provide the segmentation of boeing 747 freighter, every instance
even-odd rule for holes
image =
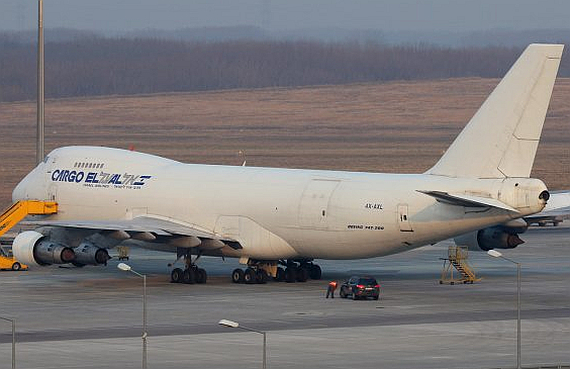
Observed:
[[[519,243],[520,218],[542,211],[550,194],[541,179],[529,179],[564,45],[533,44],[528,47],[438,162],[424,174],[388,174],[187,164],[142,153],[103,147],[65,147],[54,150],[16,186],[13,192],[13,201],[31,199],[58,202],[58,213],[31,219],[38,229],[21,233],[14,239],[13,250],[18,260],[29,265],[63,264],[94,265],[105,264],[109,258],[107,250],[118,245],[137,246],[175,253],[186,261],[186,267],[172,270],[172,282],[206,282],[206,272],[196,264],[200,256],[236,257],[246,268],[233,270],[233,282],[262,283],[269,277],[290,282],[321,278],[321,270],[314,260],[368,258],[394,254],[464,234],[472,234],[470,245],[474,249],[513,248]]]

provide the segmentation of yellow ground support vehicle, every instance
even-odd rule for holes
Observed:
[[[15,271],[23,270],[27,270],[28,266],[19,262],[13,257],[11,247],[9,246],[0,246],[0,269],[9,269]]]
[[[55,202],[32,200],[22,200],[13,204],[0,215],[0,237],[7,232],[28,215],[42,215],[53,214],[57,212],[57,205]],[[17,261],[13,256],[11,246],[1,245],[0,243],[0,269],[23,270],[28,269],[28,266]]]

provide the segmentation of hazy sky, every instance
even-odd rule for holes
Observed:
[[[570,28],[570,0],[44,0],[45,18],[46,27],[63,27],[94,30],[123,31],[148,28],[170,29],[191,27],[269,24],[271,30],[331,27],[351,29],[379,29],[388,31],[403,30],[432,30],[455,31],[483,30],[495,28],[518,29],[555,28]],[[37,14],[37,0],[0,0],[0,30],[30,29],[35,27]]]

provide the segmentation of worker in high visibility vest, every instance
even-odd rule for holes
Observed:
[[[330,298],[328,297],[334,298],[334,293],[337,287],[337,282],[333,280],[334,281],[329,282],[327,291],[326,296],[326,298]]]

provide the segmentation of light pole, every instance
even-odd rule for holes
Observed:
[[[119,263],[117,266],[120,270],[125,271],[129,271],[143,279],[143,332],[142,337],[143,347],[142,368],[147,369],[147,335],[148,337],[147,330],[147,304],[146,281],[146,275],[138,273],[134,270],[127,264],[123,263]]]
[[[36,158],[37,164],[41,163],[44,160],[45,148],[45,73],[44,36],[43,5],[43,0],[38,0],[38,39],[37,62],[37,127]]]
[[[247,327],[241,325],[237,322],[225,319],[223,319],[218,322],[219,325],[231,328],[236,328],[248,331],[257,333],[263,335],[263,356],[262,369],[266,369],[267,362],[266,355],[266,332],[257,330]]]
[[[522,342],[521,333],[521,263],[515,261],[505,257],[499,252],[492,249],[487,252],[488,256],[489,255],[496,258],[501,258],[516,265],[517,271],[517,336],[516,355],[517,369],[521,369],[521,340]]]
[[[3,317],[0,317],[0,320],[3,320],[11,323],[12,329],[12,369],[15,369],[16,367],[16,359],[15,354],[16,356],[15,345],[15,320]]]

